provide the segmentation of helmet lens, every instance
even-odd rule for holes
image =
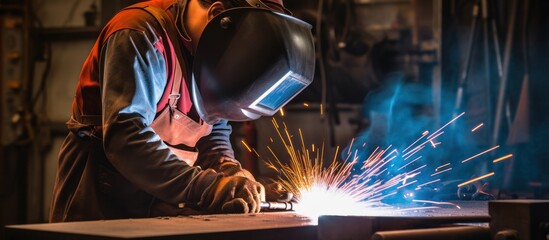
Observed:
[[[259,111],[263,110],[259,108],[264,108],[263,112],[270,114],[275,111],[277,111],[290,100],[294,97],[309,84],[310,81],[303,81],[300,76],[291,72],[291,71],[278,81],[257,100],[249,107]]]

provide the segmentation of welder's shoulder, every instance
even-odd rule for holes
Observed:
[[[110,32],[126,29],[141,31],[146,31],[151,29],[149,28],[160,28],[158,21],[149,13],[143,9],[139,8],[129,8],[131,9],[126,9],[119,12],[109,21],[105,27]]]

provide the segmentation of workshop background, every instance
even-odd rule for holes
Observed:
[[[284,0],[294,16],[311,24],[316,41],[317,57],[315,80],[311,86],[284,108],[284,116],[275,115],[294,130],[301,129],[308,144],[325,145],[328,157],[338,145],[343,150],[358,143],[367,142],[371,145],[403,144],[421,136],[422,131],[442,125],[458,113],[466,112],[460,123],[448,132],[454,137],[441,158],[458,160],[496,145],[501,146],[494,153],[512,153],[513,157],[498,164],[477,164],[469,169],[461,169],[456,178],[468,179],[493,170],[497,175],[485,181],[490,184],[482,189],[489,199],[549,199],[549,144],[549,97],[546,92],[549,88],[549,21],[548,17],[549,1],[536,0]],[[116,11],[136,1],[128,0],[0,0],[0,73],[0,136],[0,225],[46,222],[55,175],[58,150],[67,132],[64,123],[69,119],[72,100],[80,69],[102,26]],[[262,163],[270,158],[267,146],[270,137],[277,136],[270,119],[266,117],[253,122],[234,123],[233,145],[242,164],[259,178],[277,177]],[[462,137],[464,131],[468,131],[482,123],[477,134]],[[460,199],[455,189],[449,189],[450,194],[441,199]],[[242,141],[254,148],[259,154],[247,150]]]

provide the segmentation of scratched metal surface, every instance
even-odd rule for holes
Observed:
[[[418,203],[412,203],[399,205],[395,205],[395,211],[388,211],[384,216],[430,217],[457,217],[455,218],[464,217],[488,217],[488,201],[454,201],[449,204]]]
[[[316,239],[316,222],[306,217],[290,212],[272,212],[274,213],[209,215],[162,218],[132,219],[78,222],[43,224],[16,225],[6,227],[6,239],[87,239],[208,239]]]

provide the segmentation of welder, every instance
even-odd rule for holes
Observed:
[[[312,82],[314,71],[314,47],[309,25],[293,17],[280,0],[151,0],[127,7],[115,15],[103,28],[81,71],[72,108],[72,115],[67,125],[70,130],[61,148],[50,216],[50,222],[185,215],[207,213],[259,213],[262,200],[276,198],[279,192],[266,190],[235,158],[229,138],[231,131],[229,121],[246,121],[272,115]]]

